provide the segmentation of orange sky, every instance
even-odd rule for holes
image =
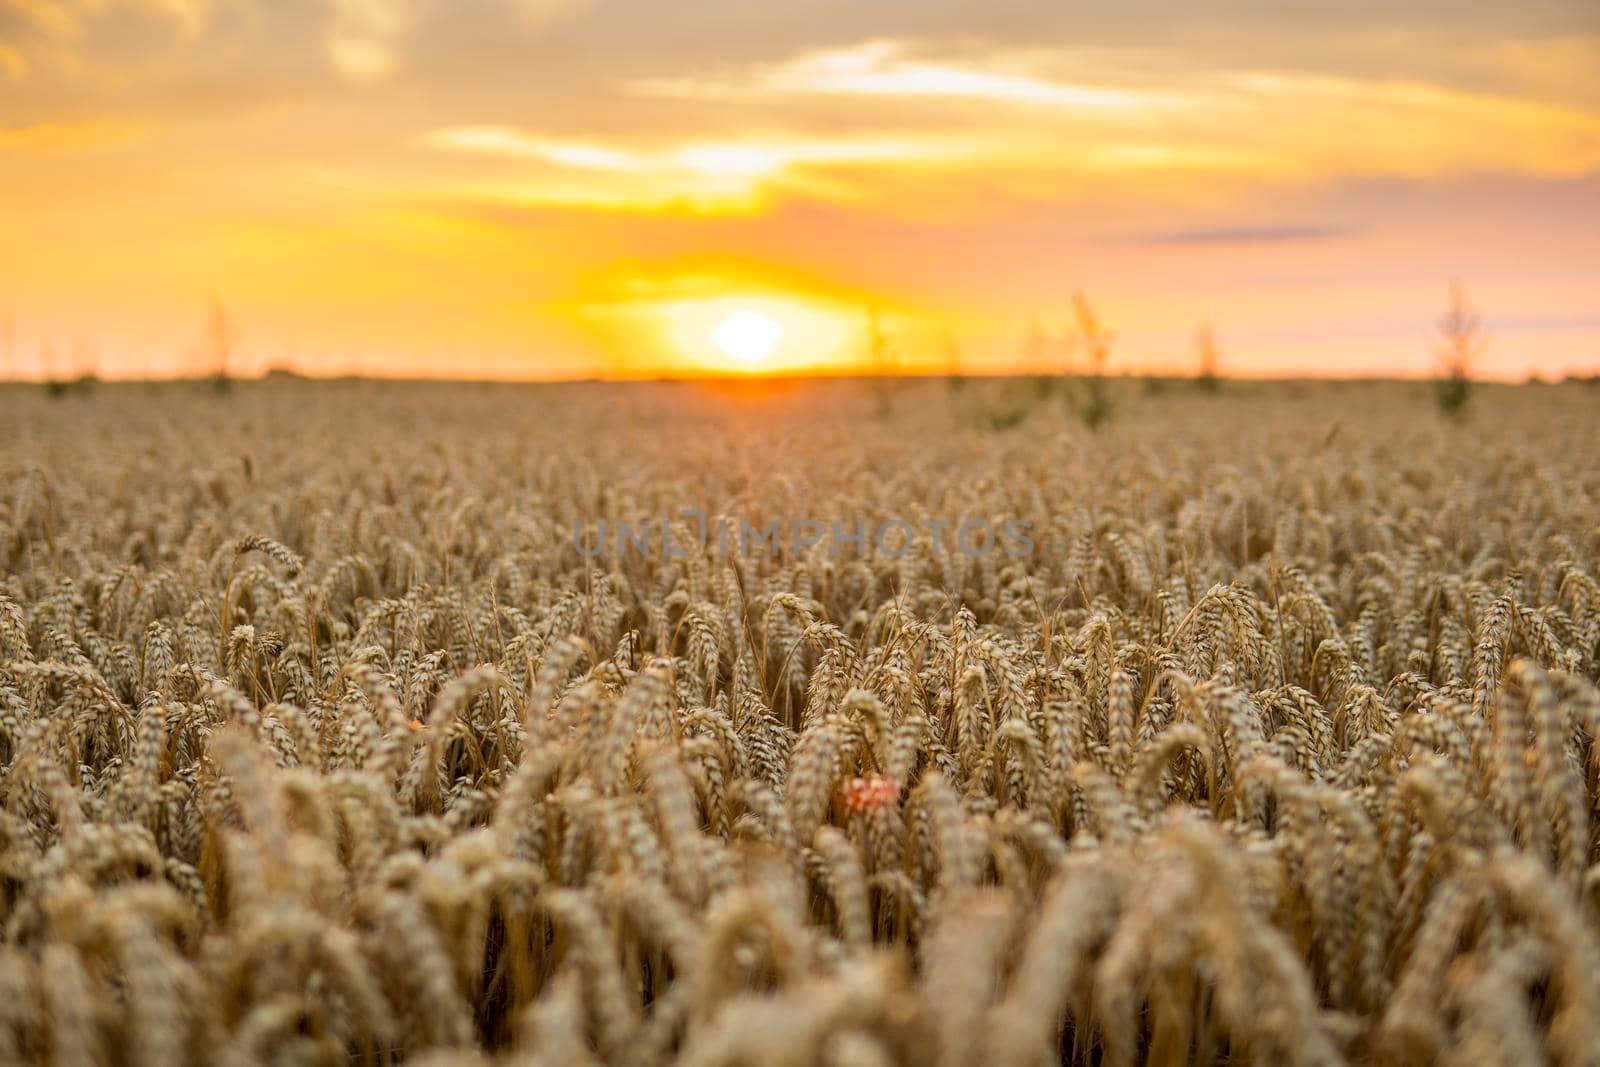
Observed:
[[[876,307],[891,368],[1011,371],[1029,356],[1054,361],[1074,290],[1084,289],[1116,336],[1113,371],[1192,371],[1196,326],[1213,323],[1229,374],[1426,374],[1449,279],[1460,276],[1493,335],[1480,372],[1501,377],[1600,371],[1600,15],[1594,0],[1536,0],[1515,4],[1125,0],[1098,14],[1046,2],[935,0],[762,4],[733,0],[0,0],[0,374],[34,377],[94,369],[110,377],[208,370],[207,306],[220,298],[239,338],[234,370],[527,377],[860,370]],[[753,364],[717,343],[729,319],[778,331]]]

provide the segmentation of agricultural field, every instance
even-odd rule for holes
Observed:
[[[1594,1064],[1600,1050],[1600,394],[1588,386],[1479,386],[1462,418],[1441,417],[1427,383],[1114,383],[1093,429],[1072,383],[1043,380],[501,386],[265,380],[216,391],[197,383],[0,392],[0,1062],[53,1065],[827,1065]]]

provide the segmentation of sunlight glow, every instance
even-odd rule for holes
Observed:
[[[789,162],[781,148],[756,145],[727,145],[709,144],[684,148],[676,154],[676,161],[691,170],[708,176],[728,178],[752,178],[766,176],[783,168]]]
[[[579,304],[573,309],[610,355],[611,374],[622,377],[677,376],[779,376],[850,372],[860,369],[865,312],[859,305],[800,290],[750,288],[731,278],[715,284],[708,278],[686,278],[655,293],[644,287],[630,295],[614,294]]]
[[[714,340],[725,353],[751,366],[764,363],[773,355],[782,339],[783,327],[774,319],[758,311],[746,309],[734,313],[721,322],[714,332]]]

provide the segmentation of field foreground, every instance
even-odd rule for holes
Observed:
[[[1439,419],[1423,386],[1228,384],[1220,394],[1121,387],[1112,422],[1091,434],[1061,395],[1023,383],[769,386],[440,386],[289,382],[101,388],[80,396],[0,388],[0,1062],[60,1065],[267,1064],[946,1065],[1600,1062],[1600,456],[1594,391],[1577,386],[1482,389],[1460,425]],[[919,534],[906,551],[865,542],[700,545],[689,509],[756,527],[904,522]],[[969,553],[947,541],[962,524],[1020,521],[1032,540]],[[576,541],[618,521],[674,525],[666,546]]]

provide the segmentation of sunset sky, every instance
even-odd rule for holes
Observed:
[[[1196,326],[1213,323],[1227,374],[1426,374],[1450,279],[1460,277],[1493,336],[1480,371],[1498,377],[1600,372],[1600,10],[1595,0],[1348,2],[1122,0],[1114,4],[933,0],[770,3],[722,0],[0,0],[0,375],[35,377],[94,369],[109,377],[207,370],[207,306],[220,300],[239,338],[235,371],[519,377],[857,370],[865,357],[874,308],[894,369],[1010,371],[1026,358],[1050,358],[1080,288],[1116,335],[1112,371],[1191,372]]]

